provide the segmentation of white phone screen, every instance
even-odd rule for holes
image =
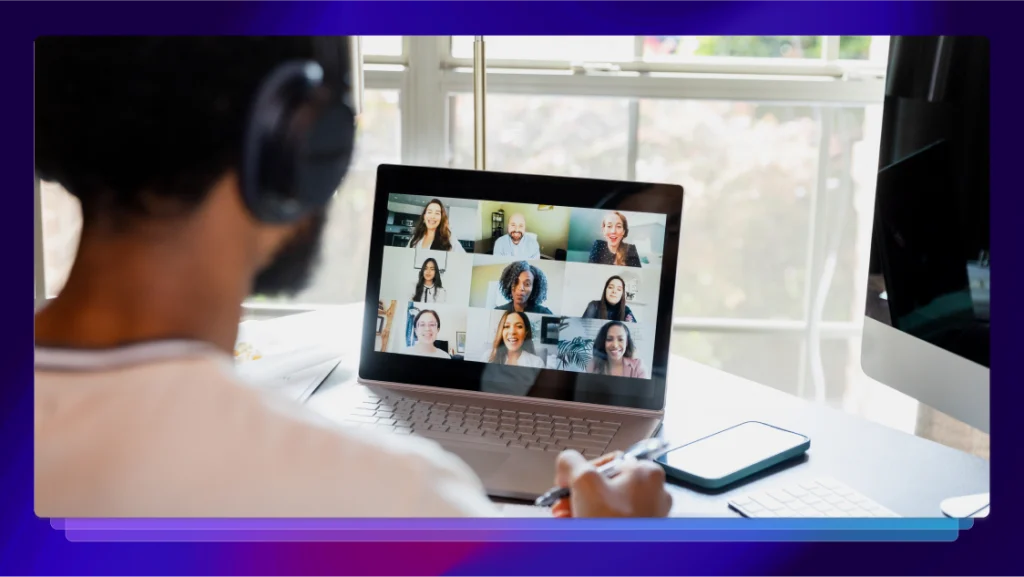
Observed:
[[[754,464],[765,460],[802,444],[807,440],[802,436],[760,423],[748,422],[726,430],[667,453],[661,460],[671,467],[704,479],[719,479]]]

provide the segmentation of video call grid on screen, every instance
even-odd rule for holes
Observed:
[[[468,362],[508,364],[509,352],[518,353],[518,367],[651,379],[667,222],[666,214],[390,193],[387,202],[375,351]]]

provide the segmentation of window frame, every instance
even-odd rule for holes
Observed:
[[[884,95],[885,65],[875,62],[839,59],[839,36],[825,36],[820,59],[741,58],[702,58],[698,60],[618,62],[610,69],[563,61],[492,60],[487,62],[487,93],[557,96],[616,97],[630,100],[630,130],[627,163],[627,176],[634,178],[637,154],[637,103],[642,99],[699,99],[815,105],[823,110],[819,155],[823,159],[837,107],[881,104]],[[450,96],[473,92],[473,61],[451,56],[451,36],[404,36],[401,56],[364,55],[364,89],[398,91],[401,128],[401,162],[414,165],[443,166],[450,165]],[[862,319],[839,322],[817,320],[811,312],[823,297],[817,280],[828,261],[828,199],[821,199],[828,165],[820,160],[807,240],[808,280],[805,287],[803,319],[795,320],[740,319],[675,317],[672,322],[674,331],[758,334],[804,333],[798,394],[804,395],[808,380],[813,380],[807,347],[812,339],[846,339],[860,335]],[[39,180],[36,176],[35,293],[36,307],[47,300]],[[268,318],[345,305],[336,303],[308,304],[244,303],[247,315]],[[816,399],[823,400],[823,384],[814,383]],[[638,36],[636,55],[640,54],[641,44]]]

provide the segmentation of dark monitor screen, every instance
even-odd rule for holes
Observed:
[[[990,284],[988,39],[971,37],[896,37],[891,50],[884,112],[880,170],[877,183],[866,316],[988,368],[989,364],[989,288]]]

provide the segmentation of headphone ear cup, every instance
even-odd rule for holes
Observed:
[[[355,115],[342,98],[330,98],[330,89],[322,84],[323,72],[317,63],[309,62],[286,63],[274,71],[261,86],[252,109],[245,139],[241,170],[243,200],[253,216],[264,223],[289,223],[325,206],[329,202],[346,173],[351,159],[355,135]]]

